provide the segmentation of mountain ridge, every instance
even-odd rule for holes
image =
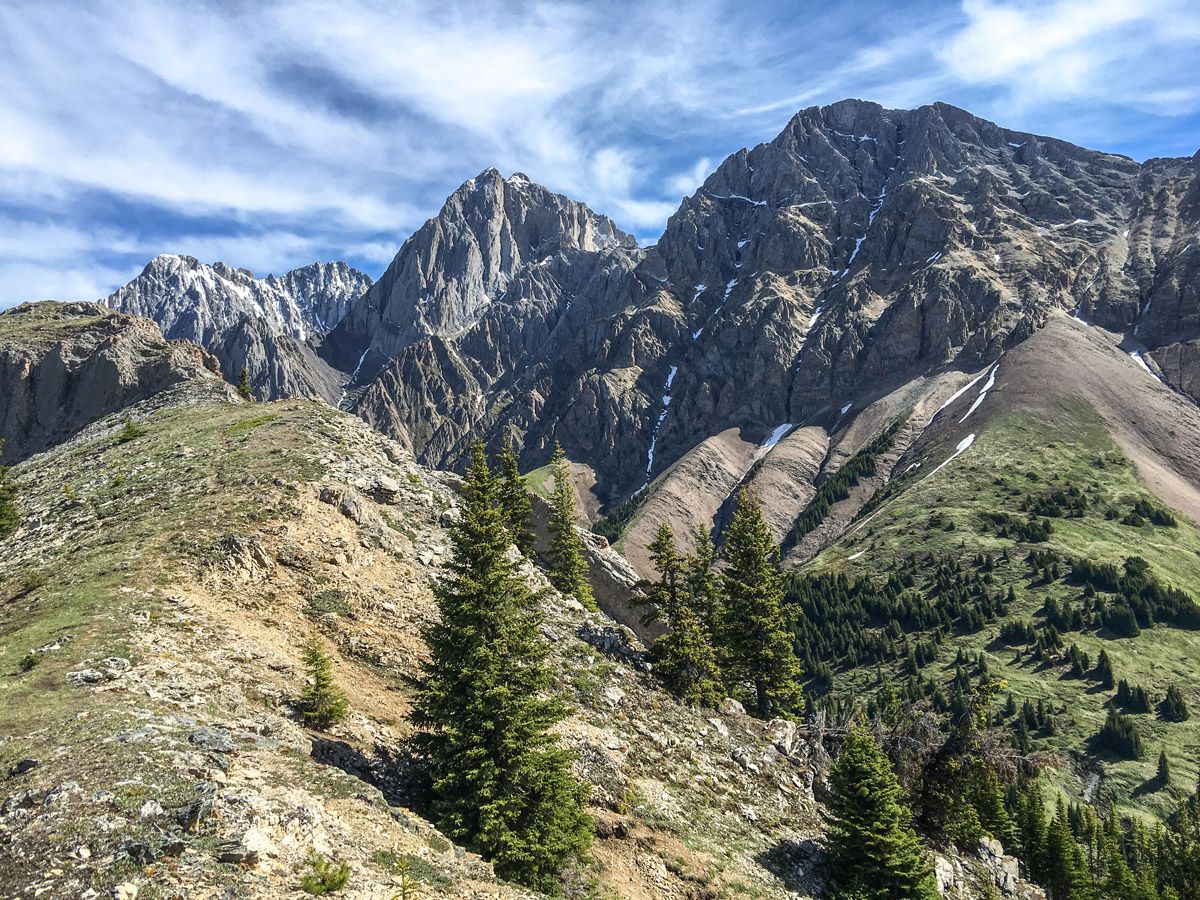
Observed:
[[[756,444],[785,422],[833,428],[848,402],[857,410],[888,389],[947,368],[977,369],[1045,323],[1048,309],[1076,310],[1090,321],[1123,331],[1136,330],[1145,311],[1164,308],[1154,232],[1178,218],[1174,210],[1135,209],[1137,197],[1161,190],[1162,171],[1175,170],[1176,192],[1186,197],[1195,183],[1194,157],[1151,167],[1123,157],[1003,128],[943,103],[900,112],[856,100],[799,111],[775,140],[731,154],[671,218],[659,242],[611,270],[601,284],[535,308],[486,310],[465,333],[409,344],[355,400],[355,410],[409,446],[428,464],[452,465],[472,439],[515,440],[527,468],[542,464],[557,439],[573,458],[598,470],[598,500],[610,508],[644,484],[648,462],[651,481],[710,437],[732,428],[747,429]],[[1194,350],[1186,342],[1159,355],[1172,359],[1175,383],[1183,385]],[[578,329],[553,335],[563,313],[577,316]],[[562,262],[553,274],[561,284],[580,274]],[[1158,342],[1170,336],[1170,324],[1141,334]]]
[[[149,262],[139,276],[101,301],[106,306],[133,315],[142,315],[157,322],[168,339],[186,339],[205,347],[219,359],[226,380],[237,384],[244,368],[252,389],[263,398],[316,395],[331,400],[339,395],[341,376],[318,357],[312,344],[340,321],[372,282],[369,277],[341,262],[312,264],[257,280],[250,271],[219,262],[208,266],[189,256],[162,254]]]
[[[899,388],[979,369],[1041,327],[1055,309],[1122,334],[1130,352],[1179,390],[1200,394],[1200,301],[1195,287],[1200,255],[1187,241],[1197,228],[1200,155],[1143,162],[996,125],[944,102],[901,111],[850,99],[798,111],[773,140],[731,153],[675,211],[655,245],[642,249],[609,219],[516,173],[506,179],[492,168],[463,183],[400,249],[385,273],[332,329],[316,352],[282,353],[288,375],[271,380],[270,396],[312,393],[352,410],[408,447],[427,465],[454,466],[475,438],[495,449],[511,439],[526,470],[543,465],[556,442],[595,473],[594,502],[604,511],[657,484],[677,463],[696,456],[695,474],[679,488],[713,511],[728,499],[727,488],[788,448],[762,446],[772,433],[793,425],[827,448],[846,421]],[[255,368],[269,368],[268,338],[250,334],[214,350],[224,359],[263,357]],[[825,470],[820,459],[802,462],[798,471]]]

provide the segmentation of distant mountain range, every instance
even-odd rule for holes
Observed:
[[[371,278],[341,262],[311,264],[282,275],[257,279],[248,271],[217,263],[206,265],[189,256],[161,255],[152,260],[138,277],[102,301],[113,310],[156,320],[167,339],[195,341],[217,356],[226,379],[237,382],[243,367],[256,394],[265,400],[289,396],[318,395],[334,403],[339,396],[344,376],[329,368],[312,349],[346,314],[371,285]]]
[[[827,475],[880,431],[884,398],[946,395],[1060,313],[1114,331],[1133,360],[1193,399],[1200,395],[1199,158],[1135,160],[1003,128],[943,103],[902,111],[850,99],[799,112],[775,140],[731,155],[674,214],[656,245],[643,250],[608,218],[516,175],[487,170],[455,190],[439,214],[408,239],[377,284],[341,264],[316,265],[262,281],[218,263],[210,268],[183,257],[161,257],[105,304],[157,320],[168,336],[195,339],[218,357],[230,381],[245,366],[262,397],[316,394],[353,411],[403,443],[428,465],[454,466],[472,440],[513,441],[527,470],[544,464],[557,440],[580,467],[602,513],[637,495],[646,528],[663,516],[685,524],[718,523],[729,494],[758,470],[761,490],[780,494],[773,523],[781,537]]]

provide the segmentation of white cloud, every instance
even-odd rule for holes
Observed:
[[[877,1],[795,12],[766,0],[673,0],[596,4],[491,0],[278,0],[239,6],[213,0],[103,0],[91,6],[48,0],[0,5],[0,209],[34,210],[33,219],[58,224],[39,241],[33,224],[0,235],[0,258],[25,264],[22,286],[0,284],[0,306],[50,279],[27,266],[63,267],[80,286],[114,274],[113,256],[167,248],[264,271],[304,264],[308,253],[346,255],[381,266],[457,184],[490,164],[585,201],[643,237],[657,233],[682,196],[695,190],[723,155],[774,135],[796,109],[853,95],[905,107],[943,98],[1018,127],[1071,123],[1076,140],[1109,130],[1133,107],[1166,117],[1200,109],[1195,48],[1200,22],[1194,0],[1025,0],[966,0],[956,13],[930,0],[900,6]],[[129,223],[130,209],[146,211],[145,222]]]
[[[1194,33],[1196,12],[1174,0],[1058,0],[1030,5],[992,0],[962,0],[966,23],[937,55],[951,77],[967,85],[998,85],[1018,106],[1043,105],[1048,102],[1089,96],[1140,104],[1160,93],[1149,90],[1147,84],[1163,76],[1170,78],[1171,69],[1178,66],[1171,48],[1195,55],[1188,34]]]
[[[679,196],[689,196],[696,191],[713,171],[714,163],[711,157],[703,156],[696,160],[695,164],[688,170],[677,174],[668,179],[667,184],[668,191]]]
[[[111,292],[114,285],[125,283],[141,272],[142,265],[122,267],[95,265],[79,262],[62,265],[48,265],[39,263],[2,260],[0,264],[0,280],[9,303],[0,302],[0,308],[28,300],[97,300]]]

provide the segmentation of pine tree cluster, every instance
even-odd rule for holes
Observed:
[[[414,710],[414,722],[423,730],[415,742],[428,767],[433,816],[444,833],[490,859],[498,875],[552,895],[561,892],[561,871],[579,859],[591,844],[592,824],[585,807],[588,791],[572,774],[572,756],[558,744],[551,729],[567,715],[567,707],[554,692],[536,602],[509,556],[512,524],[500,498],[501,485],[489,467],[482,445],[474,445],[466,477],[466,498],[459,520],[451,529],[452,555],[434,587],[440,618],[425,631],[430,656],[424,667]]]
[[[1037,782],[1033,780],[1009,792],[1006,802],[1016,826],[1012,850],[1020,859],[1024,876],[1045,888],[1052,900],[1198,900],[1200,889],[1200,788],[1163,824],[1147,827],[1136,817],[1122,820],[1112,811],[1098,813],[1092,805],[1068,804],[1059,797],[1052,816],[1047,818],[1045,798]],[[1164,755],[1160,757],[1159,781],[1165,785],[1170,778]]]
[[[797,710],[802,695],[799,683],[800,666],[793,649],[784,607],[784,583],[776,547],[756,496],[744,488],[739,494],[735,511],[724,533],[724,566],[719,574],[714,571],[714,554],[711,535],[702,527],[693,534],[691,552],[685,555],[678,550],[673,532],[667,523],[661,524],[648,550],[658,572],[658,580],[644,585],[644,603],[653,604],[649,617],[661,620],[667,631],[654,646],[655,667],[666,686],[688,702],[713,704],[727,693],[743,696],[752,712],[762,718]]]

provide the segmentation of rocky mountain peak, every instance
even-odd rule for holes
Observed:
[[[636,239],[620,230],[608,217],[595,213],[584,204],[553,192],[517,172],[506,179],[492,167],[465,182],[448,197],[440,212],[406,241],[380,281],[331,338],[332,353],[339,364],[359,370],[375,370],[402,349],[428,336],[453,337],[468,328],[492,305],[511,298],[508,290],[520,274],[559,257],[616,251],[637,251]]]
[[[192,340],[207,345],[219,333],[246,316],[265,320],[271,331],[299,340],[321,335],[337,323],[372,282],[369,277],[343,263],[316,263],[279,275],[257,280],[251,271],[219,262],[207,265],[188,255],[162,254],[150,261],[138,277],[102,301],[105,305],[129,314],[146,316],[159,323],[168,338]]]
[[[370,286],[372,279],[343,262],[315,263],[278,275],[257,279],[251,271],[219,262],[207,265],[187,255],[163,254],[152,259],[139,276],[102,301],[108,307],[132,315],[143,316],[156,322],[168,339],[192,340],[214,353],[227,380],[237,382],[243,368],[247,371],[252,388],[260,398],[319,395],[331,401],[339,395],[341,378],[318,358],[308,342],[322,337],[340,321]]]

